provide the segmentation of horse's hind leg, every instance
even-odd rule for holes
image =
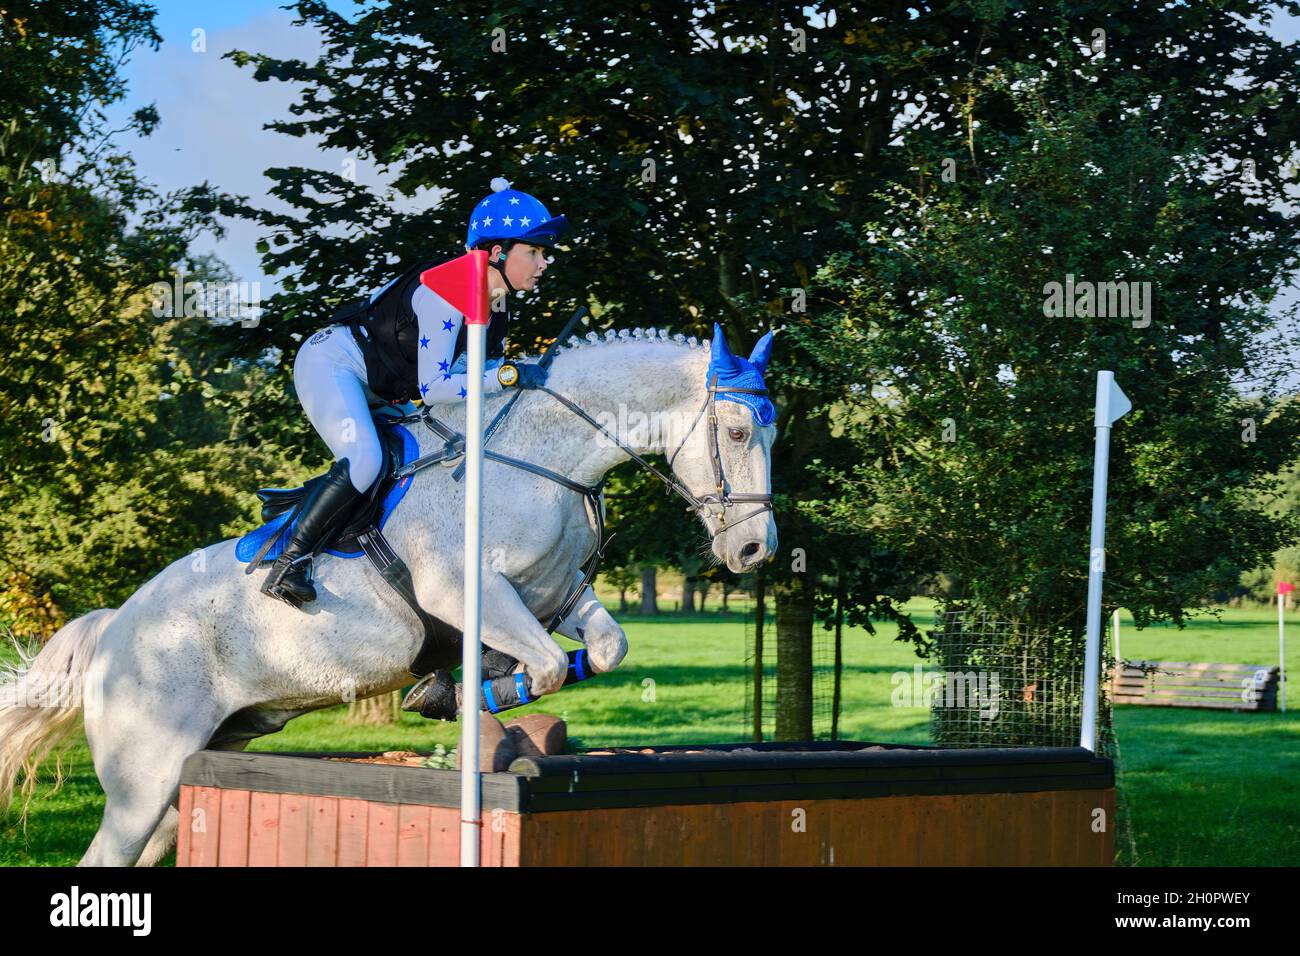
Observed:
[[[149,714],[144,708],[128,714],[106,702],[103,714],[87,722],[87,732],[97,773],[107,798],[102,822],[79,866],[131,866],[148,856],[163,857],[172,844],[178,821],[173,805],[177,804],[182,763],[188,755],[204,748],[218,722],[215,715],[210,720],[201,720],[194,714]]]
[[[140,867],[151,867],[156,865],[175,847],[179,826],[179,811],[175,805],[169,805],[161,821],[155,829],[135,866]]]
[[[162,819],[135,865],[139,867],[151,867],[157,865],[176,845],[180,820],[178,806],[178,800],[174,800],[169,806]],[[243,751],[250,741],[245,739],[229,742],[210,741],[206,749],[216,750]]]

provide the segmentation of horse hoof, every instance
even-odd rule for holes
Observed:
[[[416,712],[425,718],[447,721],[455,720],[458,714],[457,686],[451,674],[447,671],[437,670],[421,679],[408,693],[400,705],[404,711]]]

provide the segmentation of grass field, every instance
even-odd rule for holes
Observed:
[[[1121,813],[1118,862],[1125,865],[1300,865],[1300,719],[1290,714],[1240,714],[1164,708],[1119,707],[1115,716],[1119,744]],[[511,714],[543,711],[565,717],[576,746],[720,742],[744,739],[744,617],[710,613],[697,617],[625,618],[631,649],[619,670]],[[876,637],[855,629],[846,633],[842,738],[893,743],[928,743],[926,710],[891,707],[891,675],[918,662],[910,646],[897,643],[893,627],[879,624]],[[103,799],[83,741],[67,754],[67,780],[56,794],[43,786],[23,830],[13,812],[0,826],[0,865],[65,865],[77,862],[97,827]],[[1162,626],[1138,633],[1127,620],[1122,628],[1122,652],[1128,658],[1266,663],[1276,659],[1275,613],[1230,609],[1220,622],[1207,618],[1182,631]],[[300,717],[278,734],[253,742],[249,750],[422,750],[455,743],[456,725],[428,722],[408,714],[394,727],[349,726],[342,707]],[[919,602],[910,608],[922,626],[932,619],[929,605]]]

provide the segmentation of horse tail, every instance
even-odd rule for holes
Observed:
[[[20,659],[17,664],[0,663],[0,813],[13,803],[15,785],[22,772],[23,819],[35,791],[38,767],[76,728],[83,711],[84,679],[103,631],[115,615],[115,609],[97,609],[71,621],[56,632],[38,652],[32,647],[25,649],[10,634]],[[56,759],[56,791],[63,781],[62,766]]]

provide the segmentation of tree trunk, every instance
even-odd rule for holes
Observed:
[[[719,253],[719,289],[726,297],[733,297],[737,294],[740,264],[738,255],[733,251],[727,250]]]
[[[810,568],[806,573],[793,575],[789,579],[775,583],[772,589],[776,605],[777,657],[776,675],[777,681],[775,739],[807,741],[813,738],[812,651],[814,582]]]
[[[346,723],[371,726],[388,725],[397,724],[400,709],[399,692],[394,691],[389,693],[367,698],[350,703],[348,707]]]
[[[690,615],[694,613],[694,581],[693,577],[687,574],[683,574],[682,597],[680,611],[684,614]]]
[[[705,579],[700,579],[697,584],[696,589],[699,596],[699,610],[702,614],[705,610],[705,604],[707,596],[711,586],[709,581]]]
[[[628,613],[627,592],[627,587],[625,586],[620,587],[619,608],[620,615],[624,615]]]
[[[654,564],[642,564],[641,569],[641,593],[640,614],[645,615],[656,615],[660,612],[657,603],[657,570]]]

